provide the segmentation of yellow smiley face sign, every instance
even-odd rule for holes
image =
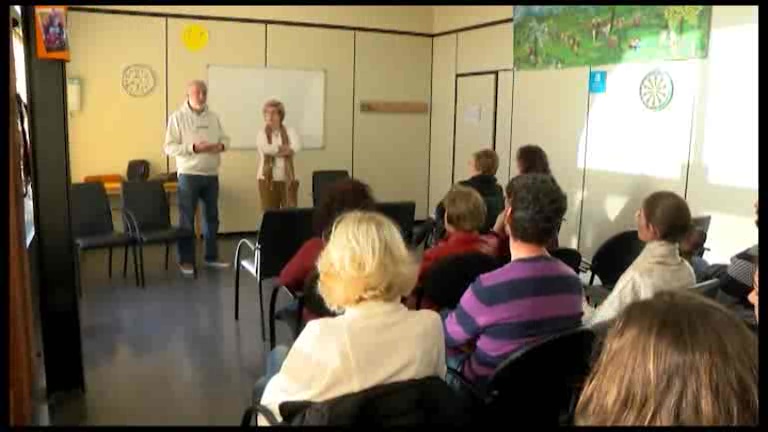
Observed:
[[[198,24],[190,24],[185,27],[182,33],[182,39],[183,43],[188,50],[193,52],[198,51],[206,46],[208,42],[208,30],[204,27]]]

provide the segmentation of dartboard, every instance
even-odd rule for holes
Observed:
[[[155,85],[155,79],[153,71],[149,66],[134,64],[124,68],[122,75],[122,87],[128,95],[136,97],[146,96],[152,91]]]
[[[662,110],[669,104],[672,99],[674,86],[671,78],[669,74],[663,71],[657,69],[652,71],[645,76],[641,82],[640,87],[640,98],[645,107],[656,112]]]

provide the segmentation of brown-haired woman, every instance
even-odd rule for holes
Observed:
[[[516,159],[518,171],[518,175],[533,174],[543,174],[552,175],[549,165],[547,154],[541,147],[533,144],[521,146],[516,153]],[[504,212],[502,211],[497,217],[492,231],[499,235],[502,239],[501,243],[506,245],[508,237],[505,229]],[[547,245],[547,250],[553,250],[559,248],[559,242],[557,233]],[[501,254],[505,255],[506,251],[502,249]],[[559,227],[557,230],[559,234]]]
[[[542,148],[536,145],[530,144],[519,148],[516,154],[517,165],[519,174],[551,174],[547,154]]]
[[[279,283],[294,292],[302,290],[307,280],[315,269],[316,263],[325,245],[323,237],[332,226],[337,217],[343,213],[353,210],[375,210],[375,200],[368,184],[352,179],[342,179],[332,184],[321,198],[319,205],[314,209],[313,220],[315,236],[305,242],[299,250],[284,267],[279,276]],[[324,315],[325,309],[320,307],[312,308],[312,298],[316,293],[306,293],[309,298],[305,299],[305,307],[302,320],[307,321],[320,315]]]
[[[257,175],[262,208],[265,211],[278,208],[293,207],[297,206],[298,183],[296,179],[293,157],[301,148],[299,137],[294,129],[285,125],[284,121],[286,114],[284,105],[278,100],[273,99],[267,101],[263,107],[265,126],[257,135],[256,145],[260,155],[260,162]]]
[[[636,213],[639,239],[646,243],[644,249],[632,264],[619,279],[607,298],[595,311],[591,319],[593,323],[610,319],[619,314],[624,307],[635,301],[652,297],[655,293],[664,290],[682,290],[691,288],[695,283],[695,276],[693,270],[686,260],[681,257],[679,251],[679,243],[689,232],[691,225],[691,213],[685,200],[673,192],[661,191],[650,195],[644,200],[641,208]]]
[[[601,352],[584,387],[575,411],[575,424],[580,425],[622,425],[645,426],[700,425],[758,425],[758,353],[757,338],[738,317],[719,304],[695,293],[682,291],[659,292],[651,298],[633,303],[622,312],[609,330]]]

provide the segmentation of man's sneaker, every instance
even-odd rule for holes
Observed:
[[[194,267],[190,264],[179,264],[179,268],[181,272],[184,276],[194,276]]]
[[[205,265],[208,267],[215,268],[226,268],[230,267],[231,264],[229,262],[209,261],[205,261]]]

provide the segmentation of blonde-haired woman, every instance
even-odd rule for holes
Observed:
[[[271,410],[279,420],[279,404],[288,401],[321,401],[390,383],[433,376],[444,378],[446,372],[444,335],[439,314],[429,310],[411,311],[401,304],[401,298],[408,295],[415,285],[418,267],[403,241],[400,231],[392,221],[379,213],[363,211],[351,211],[338,218],[317,264],[319,275],[319,292],[329,307],[344,313],[336,317],[318,319],[308,323],[290,350],[280,346],[274,349],[267,367],[267,374],[254,389],[254,399]],[[266,387],[261,396],[261,387],[268,381]]]
[[[758,351],[757,338],[739,317],[719,304],[696,293],[685,291],[662,291],[647,299],[634,302],[626,307],[608,332],[604,345],[577,404],[575,418],[576,425],[625,426],[675,426],[758,425]]]
[[[295,175],[294,156],[301,148],[299,137],[294,129],[284,124],[286,113],[284,105],[279,100],[271,99],[266,102],[263,107],[263,113],[265,124],[264,128],[258,132],[256,145],[260,155],[260,161],[257,175],[260,195],[263,211],[297,206],[298,184]]]

